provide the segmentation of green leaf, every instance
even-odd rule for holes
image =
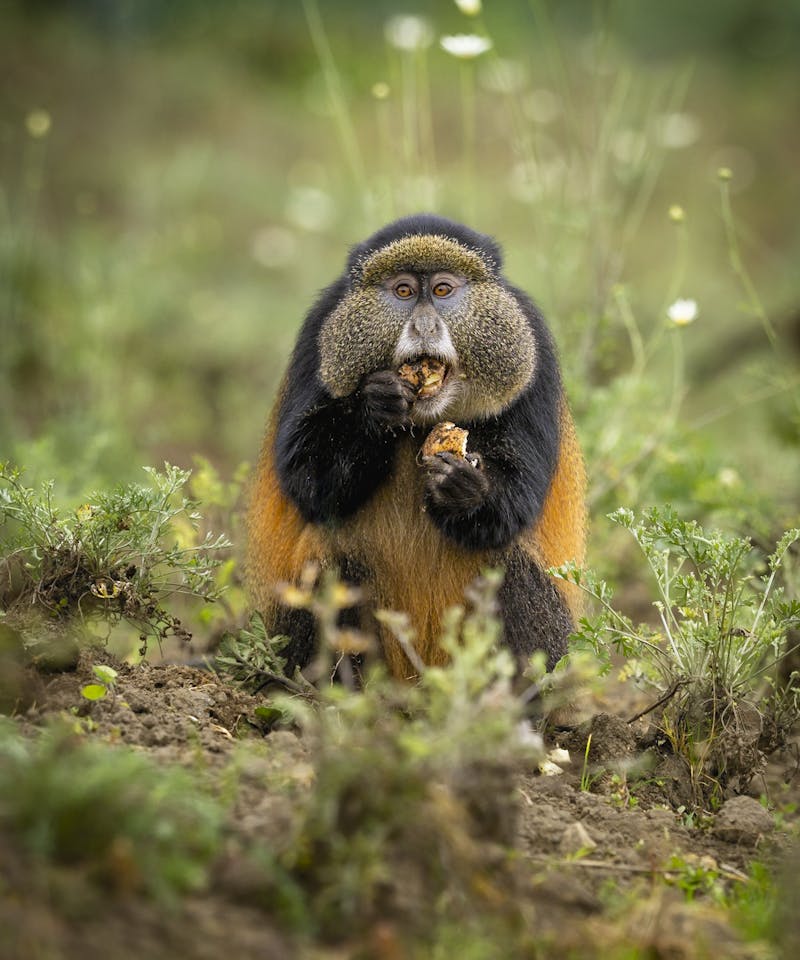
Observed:
[[[289,723],[290,718],[286,711],[274,706],[262,705],[254,709],[254,715],[265,729],[270,730],[277,725]]]
[[[113,686],[118,677],[118,672],[113,668],[107,665],[101,664],[95,664],[92,668],[94,674],[106,687]]]
[[[81,694],[86,700],[93,701],[99,700],[105,697],[107,693],[107,687],[100,684],[87,684],[81,688]]]

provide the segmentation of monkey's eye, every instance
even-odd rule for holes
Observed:
[[[414,295],[414,289],[408,282],[399,282],[394,288],[394,294],[401,299],[408,299]]]
[[[453,285],[444,281],[440,281],[434,286],[432,291],[436,297],[443,298],[449,296],[454,289]]]

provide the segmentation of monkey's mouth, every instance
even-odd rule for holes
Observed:
[[[401,364],[398,370],[399,376],[413,388],[416,394],[415,402],[430,400],[438,396],[445,386],[451,376],[452,366],[443,358],[427,355],[410,358]]]

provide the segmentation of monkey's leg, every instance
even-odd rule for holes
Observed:
[[[567,650],[567,640],[574,627],[567,604],[551,579],[522,549],[516,548],[504,556],[505,576],[498,598],[504,628],[503,641],[522,665],[534,651],[543,650],[547,655],[547,669],[551,670]]]

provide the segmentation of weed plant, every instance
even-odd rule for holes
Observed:
[[[219,593],[214,574],[219,563],[215,553],[230,546],[228,539],[208,533],[202,540],[196,535],[201,521],[196,504],[182,493],[190,473],[166,464],[162,472],[145,467],[150,484],[131,484],[93,495],[90,501],[65,515],[53,505],[53,481],[45,483],[39,492],[25,486],[18,471],[6,464],[0,468],[0,542],[3,552],[0,603],[8,620],[25,623],[32,615],[41,614],[51,620],[100,619],[112,625],[123,620],[137,627],[145,650],[149,636],[160,641],[168,636],[189,637],[178,618],[165,607],[177,595],[190,595],[211,603]],[[35,630],[29,642],[37,643]]]
[[[439,926],[466,921],[477,937],[482,924],[493,922],[508,930],[520,917],[513,895],[517,880],[509,855],[516,829],[516,776],[522,768],[533,769],[543,755],[541,739],[523,722],[524,701],[512,692],[513,658],[496,646],[499,627],[494,604],[499,578],[488,574],[472,590],[468,608],[452,608],[443,642],[451,661],[444,667],[424,668],[418,684],[397,684],[377,665],[364,674],[360,690],[350,687],[351,674],[345,670],[339,683],[319,685],[313,697],[305,696],[295,677],[295,695],[282,695],[272,702],[300,725],[311,748],[315,785],[301,816],[297,833],[281,858],[284,867],[305,892],[311,913],[324,937],[340,938],[379,922],[399,923],[403,938],[431,938]],[[320,653],[326,677],[341,669],[341,631],[334,625],[341,610],[356,601],[354,592],[329,576],[290,595],[294,603],[314,610],[320,625]],[[242,679],[271,675],[278,665],[261,642],[248,650],[257,662]],[[227,646],[229,665],[240,671],[248,648]]]
[[[632,511],[621,508],[610,517],[632,535],[648,566],[656,592],[657,626],[637,625],[612,605],[612,592],[605,582],[569,564],[555,571],[556,575],[578,585],[600,605],[597,618],[582,620],[576,636],[608,664],[611,649],[626,656],[622,677],[634,677],[657,692],[658,722],[676,752],[689,763],[700,800],[734,781],[743,787],[759,769],[764,755],[782,745],[800,715],[800,684],[795,674],[782,679],[778,667],[787,654],[787,639],[800,622],[800,606],[792,548],[800,538],[800,529],[786,532],[771,555],[764,558],[748,539],[703,529],[696,521],[681,520],[671,509],[653,509],[637,520]]]

